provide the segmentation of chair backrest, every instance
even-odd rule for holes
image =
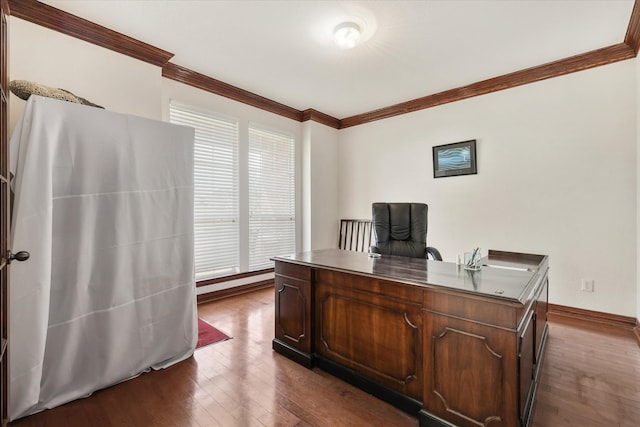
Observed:
[[[339,249],[362,252],[368,252],[371,244],[372,226],[371,220],[355,219],[340,219]]]
[[[422,258],[426,258],[427,254],[426,243],[428,206],[423,203],[372,203],[372,210],[373,236],[374,242],[371,250],[379,253]]]

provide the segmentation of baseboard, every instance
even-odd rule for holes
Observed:
[[[348,367],[344,366],[321,355],[315,354],[315,365],[319,368],[366,392],[380,399],[413,416],[417,416],[423,407],[422,402],[418,401],[413,398],[403,394],[371,379]]]
[[[632,317],[565,306],[550,303],[548,306],[548,314],[551,320],[556,316],[589,322],[624,328],[633,330],[635,337],[640,347],[640,320]],[[274,280],[270,279],[245,285],[206,293],[197,296],[197,303],[200,304],[214,301],[274,286]]]
[[[257,276],[266,273],[273,273],[275,268],[270,268],[248,272],[239,273],[215,278],[209,279],[200,280],[196,282],[196,287],[202,287],[220,283],[228,282],[239,279]]]
[[[633,317],[619,315],[565,306],[550,303],[548,306],[548,316],[551,321],[555,315],[556,316],[612,326],[622,328],[636,330],[636,338],[640,332],[637,320]]]
[[[282,342],[278,338],[274,338],[272,342],[272,349],[277,352],[295,362],[307,368],[312,369],[315,365],[315,360],[313,355],[303,352]]]
[[[197,303],[200,304],[214,301],[239,295],[265,288],[274,287],[274,279],[266,280],[248,284],[220,290],[204,293],[197,296]]]

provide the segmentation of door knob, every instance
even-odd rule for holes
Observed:
[[[8,263],[11,263],[12,260],[20,261],[24,261],[28,260],[30,256],[29,252],[25,251],[20,251],[16,253],[15,254],[10,251],[8,253]]]

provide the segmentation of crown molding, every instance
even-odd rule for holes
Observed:
[[[624,43],[630,46],[634,49],[635,54],[637,55],[640,49],[640,0],[635,0],[630,20],[625,37]]]
[[[636,57],[640,48],[640,0],[635,0],[624,42],[571,57],[426,96],[368,112],[341,119],[336,118],[311,108],[301,111],[178,65],[169,62],[173,54],[35,0],[8,0],[11,15],[45,27],[161,67],[163,76],[197,88],[301,122],[312,120],[336,129],[342,129],[404,114],[547,79]]]
[[[13,16],[62,33],[120,53],[157,66],[162,66],[172,58],[174,54],[163,50],[97,24],[35,0],[9,0],[10,14]]]
[[[114,51],[140,60],[161,67],[163,76],[201,89],[222,96],[298,121],[314,120],[337,129],[339,125],[338,119],[314,110],[304,110],[315,112],[303,120],[303,112],[288,106],[169,62],[174,54],[61,10],[35,0],[8,0],[12,17],[13,16]]]
[[[340,129],[340,120],[331,116],[313,109],[299,110],[229,84],[170,62],[169,62],[162,67],[162,76],[199,89],[243,103],[281,116],[301,122],[312,120],[319,123],[336,129]]]
[[[230,99],[298,121],[302,121],[302,111],[293,108],[261,96],[189,69],[169,62],[162,67],[162,76]]]
[[[366,113],[341,119],[341,129],[416,111],[477,96],[486,94],[575,72],[628,59],[635,57],[635,52],[629,45],[622,43],[560,60],[478,82],[465,86],[441,92]]]
[[[301,121],[303,122],[311,120],[327,126],[332,128],[339,129],[341,125],[341,121],[338,119],[329,115],[310,108],[302,111],[302,117]]]

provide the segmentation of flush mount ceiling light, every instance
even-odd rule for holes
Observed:
[[[335,43],[340,47],[346,49],[352,48],[356,46],[360,40],[361,34],[361,27],[357,24],[353,22],[343,22],[335,27],[333,35]]]

